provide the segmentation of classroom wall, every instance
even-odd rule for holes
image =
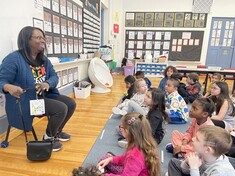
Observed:
[[[34,1],[30,0],[20,0],[22,1],[15,0],[11,0],[11,2],[8,1],[10,0],[1,0],[0,21],[0,27],[1,25],[0,32],[0,63],[4,57],[9,53],[16,49],[17,49],[17,43],[16,45],[17,36],[22,27],[29,25],[32,25],[32,17],[41,18],[42,18],[42,14],[39,13],[39,10],[36,9],[39,7],[34,7]]]
[[[118,50],[123,54],[117,55],[114,59],[118,62],[118,66],[121,66],[121,61],[124,56],[125,42],[125,36],[124,31],[127,29],[131,29],[156,30],[193,30],[204,31],[204,37],[203,41],[202,52],[200,62],[182,62],[185,64],[190,65],[194,65],[205,64],[206,58],[208,41],[209,37],[211,22],[212,17],[235,17],[235,12],[233,7],[235,7],[235,0],[213,0],[213,4],[211,8],[211,13],[208,14],[207,23],[207,28],[196,29],[188,28],[190,29],[184,28],[176,28],[178,29],[170,28],[153,28],[155,27],[149,28],[146,27],[142,28],[125,28],[125,12],[132,12],[130,11],[137,12],[139,11],[146,12],[191,12],[192,8],[193,0],[163,0],[165,1],[159,0],[144,0],[146,1],[138,0],[125,0],[123,1],[118,1],[119,5],[114,4],[111,9],[112,13],[117,10],[121,10],[118,12],[122,13],[122,17],[120,21],[120,29],[122,30],[118,39],[120,44]],[[169,62],[169,64],[176,65],[180,65],[183,63],[179,61],[175,61],[173,62]]]

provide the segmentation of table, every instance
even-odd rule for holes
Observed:
[[[203,94],[203,96],[206,92],[208,81],[209,74],[220,73],[222,75],[230,75],[234,76],[235,74],[235,70],[226,70],[228,69],[222,70],[215,70],[204,68],[177,68],[178,72],[181,73],[185,74],[189,73],[194,72],[198,74],[206,74],[205,81],[203,82],[205,82]],[[235,78],[233,81],[232,94],[234,93],[235,85]]]

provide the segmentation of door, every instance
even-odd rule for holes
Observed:
[[[234,54],[235,56],[234,49],[234,33],[235,29],[234,25],[235,21],[235,18],[212,18],[212,22],[209,41],[208,46],[208,48],[206,60],[206,66],[219,66],[223,68],[226,68],[235,67]]]

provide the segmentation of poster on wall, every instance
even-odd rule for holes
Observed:
[[[66,19],[62,18],[61,19],[61,34],[66,35],[67,35],[67,23]]]
[[[54,54],[60,54],[61,52],[61,46],[60,37],[54,37]]]
[[[154,13],[145,13],[145,27],[153,27],[154,21]]]
[[[47,32],[52,32],[52,23],[51,14],[47,12],[44,12],[44,30]]]
[[[35,18],[33,18],[33,26],[39,28],[44,31],[44,29],[43,20]]]
[[[154,26],[157,27],[163,27],[164,15],[164,13],[155,13],[154,22]]]
[[[52,0],[52,10],[58,13],[59,13],[59,0]]]
[[[69,20],[68,21],[68,34],[69,36],[73,36],[73,22]]]
[[[78,10],[77,6],[73,4],[73,19],[76,20],[78,19]]]
[[[78,21],[81,22],[82,22],[82,8],[78,7]]]
[[[68,53],[67,48],[68,45],[67,38],[62,38],[62,53],[65,53],[63,54]]]
[[[65,16],[66,16],[66,0],[60,0],[60,13]]]
[[[133,13],[126,13],[126,18],[125,23],[126,27],[134,27],[134,18],[135,14]]]
[[[73,53],[73,49],[74,45],[73,43],[73,39],[68,39],[68,45],[69,53]]]
[[[47,54],[53,54],[53,45],[52,36],[46,35],[46,40],[47,38],[46,42],[47,50]]]
[[[69,1],[67,1],[67,16],[70,18],[72,18],[73,14],[72,9],[72,3]]]
[[[79,46],[78,40],[74,40],[74,53],[78,53],[79,52],[78,47],[79,47],[78,44]]]
[[[43,0],[43,6],[46,8],[51,9],[51,0]]]
[[[78,37],[78,24],[76,23],[74,23],[73,27],[74,25],[74,37]]]
[[[60,20],[59,16],[53,15],[53,32],[59,34],[60,34]]]
[[[144,25],[144,13],[135,13],[135,27],[143,27]]]

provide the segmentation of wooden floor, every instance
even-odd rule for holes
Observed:
[[[72,140],[63,143],[63,149],[58,152],[53,152],[50,160],[43,162],[31,162],[26,159],[26,150],[23,133],[12,140],[8,148],[0,148],[0,176],[35,176],[39,175],[52,176],[70,176],[73,168],[81,165],[103,127],[106,123],[110,116],[112,107],[116,106],[120,98],[125,90],[124,77],[123,75],[114,75],[114,82],[111,93],[105,94],[92,94],[86,99],[76,99],[77,107],[73,116],[66,126],[64,130],[65,131],[72,135]],[[37,135],[40,139],[43,136],[47,122],[46,117],[34,125]],[[160,79],[151,77],[150,79],[153,83],[153,87],[157,87]],[[30,132],[29,135],[30,139],[34,139],[33,138]],[[0,136],[3,140],[4,135]],[[200,82],[202,82],[201,78]]]

